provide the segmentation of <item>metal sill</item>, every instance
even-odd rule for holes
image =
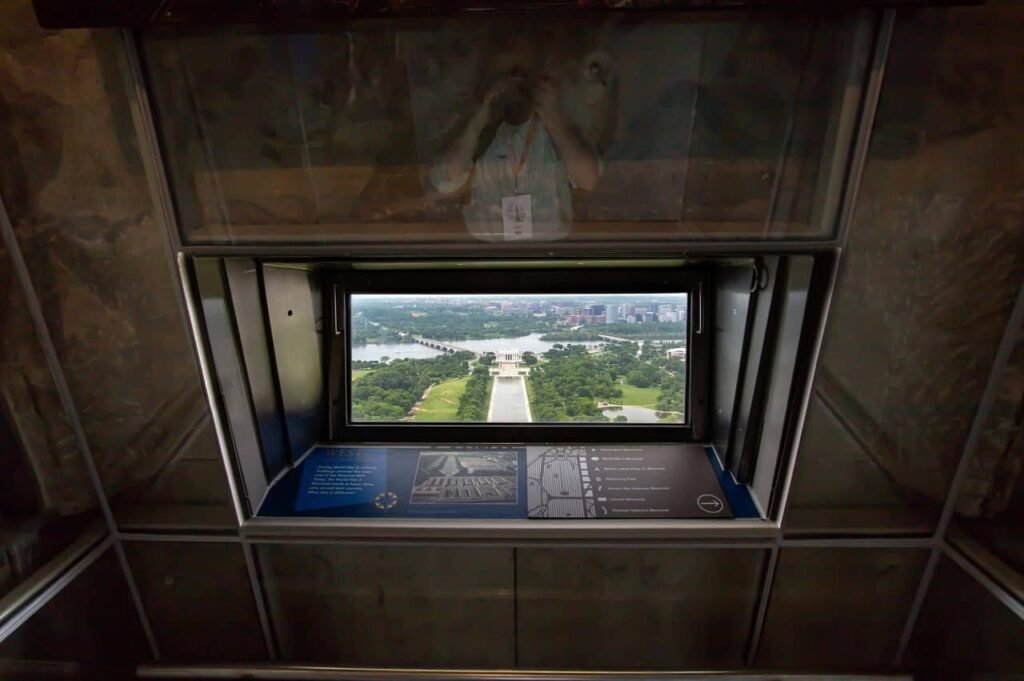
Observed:
[[[242,535],[249,541],[287,542],[318,541],[329,539],[375,541],[408,540],[431,542],[511,543],[556,541],[561,542],[598,541],[602,542],[701,541],[717,541],[729,546],[735,546],[737,542],[764,545],[775,541],[781,534],[777,525],[765,520],[551,520],[510,519],[506,520],[440,519],[251,518],[242,524]]]
[[[810,674],[714,672],[701,671],[687,672],[646,672],[626,671],[604,672],[512,670],[446,670],[289,666],[217,667],[198,667],[142,666],[137,669],[138,678],[233,679],[297,679],[312,680],[385,681],[401,679],[405,681],[585,681],[628,679],[632,681],[670,681],[674,680],[697,681],[896,681],[913,681],[910,675],[830,674]]]

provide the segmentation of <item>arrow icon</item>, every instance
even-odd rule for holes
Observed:
[[[702,494],[697,499],[697,504],[700,509],[706,513],[711,514],[717,514],[724,510],[724,502],[716,496],[711,494]]]

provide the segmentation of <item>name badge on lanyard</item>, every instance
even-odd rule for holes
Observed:
[[[523,149],[517,159],[513,151],[512,139],[507,127],[505,133],[513,187],[513,195],[502,197],[502,215],[504,240],[510,241],[531,239],[533,232],[532,195],[519,191],[519,176],[525,166],[529,151],[535,135],[537,122],[537,116],[532,114]]]
[[[502,197],[502,209],[504,240],[508,241],[532,239],[533,224],[532,215],[532,197],[528,194],[518,194],[511,196]]]

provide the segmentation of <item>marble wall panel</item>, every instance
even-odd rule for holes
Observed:
[[[1003,560],[1024,580],[1024,332],[1020,332],[1007,366],[999,379],[995,401],[978,446],[971,460],[958,498],[955,525]]]
[[[757,601],[766,551],[737,549],[719,550],[593,548],[522,548],[517,549],[517,641],[519,665],[528,668],[617,670],[688,669],[735,669],[742,666]]]
[[[813,671],[831,670],[854,671],[880,671],[893,666],[904,626],[928,557],[927,550],[889,549],[819,549],[785,548],[780,555],[756,662],[759,668]]]
[[[172,663],[222,664],[244,662],[267,662],[267,653],[241,545],[237,543],[151,542],[127,542],[125,550],[162,658]]]
[[[0,7],[0,44],[4,58],[0,65],[0,187],[55,346],[108,495],[132,505],[145,498],[152,485],[195,451],[208,451],[207,410],[175,292],[175,283],[160,227],[154,220],[117,59],[117,33],[106,31],[47,32],[37,28],[30,1],[16,0]],[[211,518],[223,518],[225,497],[221,492],[202,501]],[[223,471],[214,467],[208,473],[222,490],[226,485]]]
[[[1024,648],[1019,644],[1024,638],[1024,621],[948,558],[942,557],[930,586],[908,649],[907,665],[918,672],[918,677],[938,681],[958,681],[962,679],[1020,679],[1024,673]]]
[[[305,664],[320,663],[341,665],[433,668],[509,668],[515,665],[515,622],[513,549],[475,546],[403,546],[268,544],[260,547],[258,555],[272,620],[283,661]]]
[[[0,678],[33,680],[51,678],[106,679],[133,679],[135,665],[152,660],[138,616],[113,550],[109,549],[0,644]]]
[[[0,244],[0,596],[29,577],[44,562],[69,545],[98,516],[95,491],[89,479],[81,452],[68,420],[30,318],[22,292],[6,250]]]
[[[857,465],[865,484],[849,485],[843,477],[850,457],[829,437],[817,437],[810,425],[801,447],[786,528],[795,531],[871,528],[927,532],[936,519],[961,453],[1011,309],[1024,278],[1024,157],[1020,153],[1024,140],[1024,8],[1009,2],[989,6],[899,13],[866,168],[830,314],[811,407],[810,423],[826,418],[820,411],[827,410],[859,450]]]

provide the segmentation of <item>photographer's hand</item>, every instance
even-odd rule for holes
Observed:
[[[592,148],[585,142],[576,129],[566,118],[562,112],[559,102],[559,90],[556,82],[546,75],[540,79],[535,90],[535,111],[554,142],[557,152],[565,167],[568,176],[573,185],[580,189],[589,191],[595,188],[600,178],[600,165]]]
[[[535,109],[542,123],[547,127],[560,125],[562,114],[559,102],[559,90],[556,82],[547,76],[542,76],[536,86],[534,94],[535,102]]]
[[[497,111],[497,104],[508,85],[507,79],[502,79],[491,85],[484,94],[478,107],[468,119],[461,131],[439,160],[439,167],[442,171],[440,176],[446,179],[442,182],[435,181],[435,187],[444,193],[451,193],[459,190],[467,181],[473,168],[474,156],[482,134],[494,121]]]

